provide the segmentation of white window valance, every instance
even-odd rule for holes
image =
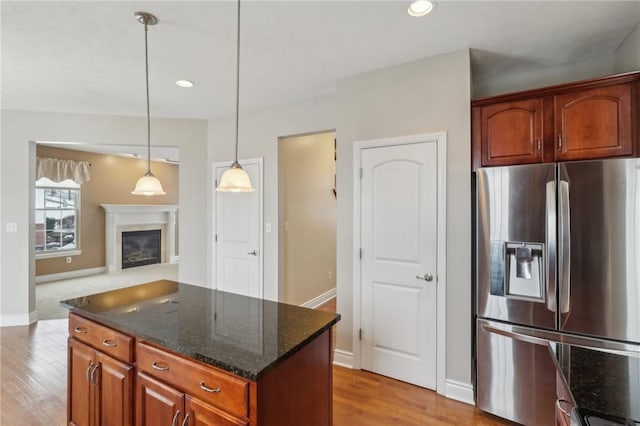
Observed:
[[[36,180],[40,179],[44,177],[56,182],[61,182],[67,179],[72,180],[78,184],[82,184],[90,180],[90,175],[89,171],[90,163],[87,161],[80,161],[42,157],[36,157]]]

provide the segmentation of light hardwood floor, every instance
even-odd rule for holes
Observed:
[[[42,321],[30,326],[0,328],[0,425],[23,426],[56,426],[65,424],[66,412],[67,319]],[[430,425],[471,425],[496,426],[510,424],[499,419],[483,413],[472,406],[444,398],[431,391],[368,372],[334,367],[334,426]],[[332,308],[331,302],[322,309],[335,311],[335,301]]]

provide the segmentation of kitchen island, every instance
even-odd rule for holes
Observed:
[[[550,342],[550,348],[557,372],[557,391],[556,418],[558,426],[569,425],[619,425],[631,426],[640,425],[640,353],[619,351],[611,352],[564,343]]]
[[[60,302],[69,309],[68,424],[159,425],[332,425],[332,326],[340,319],[339,315],[253,298],[170,281],[164,280]]]

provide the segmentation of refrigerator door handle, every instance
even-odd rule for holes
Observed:
[[[563,314],[569,313],[570,309],[570,214],[569,191],[569,182],[561,180],[559,183],[559,189],[558,193],[559,199],[559,230],[558,253],[560,299],[559,297],[560,311]]]
[[[505,336],[510,338],[528,343],[544,346],[548,346],[550,340],[545,339],[533,336],[527,334],[519,333],[514,331],[497,328],[487,324],[482,324],[482,329],[486,332],[500,335]]]
[[[547,292],[546,299],[547,309],[556,313],[556,258],[557,254],[556,237],[556,181],[550,181],[546,183],[546,238],[546,250],[547,286]]]
[[[480,325],[483,331],[511,338],[520,341],[538,345],[548,346],[549,343],[562,343],[587,348],[592,350],[637,358],[640,358],[640,347],[636,344],[629,344],[602,339],[562,334],[552,331],[539,330],[526,328],[508,324],[492,322],[485,320],[480,320]]]

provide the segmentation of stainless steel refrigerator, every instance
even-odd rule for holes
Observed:
[[[640,158],[529,165],[478,169],[476,178],[476,401],[480,409],[525,425],[554,425],[555,389],[555,368],[547,347],[547,341],[559,341],[614,351],[640,351]]]

